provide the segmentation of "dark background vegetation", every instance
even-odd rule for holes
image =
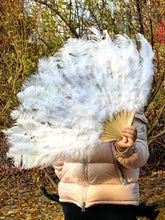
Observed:
[[[148,141],[150,152],[150,157],[148,162],[141,172],[140,182],[142,189],[142,200],[151,204],[158,202],[160,209],[165,206],[163,191],[165,147],[165,125],[164,127],[165,115],[164,109],[165,103],[164,89],[165,83],[164,79],[165,71],[164,65],[165,49],[165,35],[164,0],[132,0],[128,1],[118,0],[111,1],[105,0],[96,1],[62,0],[36,0],[32,1],[24,0],[0,0],[0,179],[0,192],[2,196],[0,198],[0,219],[63,219],[60,207],[56,204],[44,200],[38,186],[43,185],[50,189],[55,190],[57,181],[53,170],[50,168],[43,170],[36,169],[20,171],[13,166],[10,160],[6,158],[6,154],[8,147],[6,144],[6,139],[3,135],[2,130],[11,126],[13,122],[10,117],[10,113],[18,104],[16,95],[21,89],[22,84],[26,78],[37,71],[37,62],[41,57],[53,55],[63,44],[70,37],[81,37],[88,32],[88,27],[95,26],[101,30],[106,28],[113,39],[117,33],[126,33],[129,37],[134,38],[136,33],[140,32],[146,37],[154,49],[155,55],[155,75],[153,81],[151,93],[145,110],[145,114],[148,120]],[[144,180],[148,189],[152,186],[156,191],[152,192],[144,188]],[[165,215],[160,214],[158,219],[163,219]],[[17,216],[17,214],[22,209],[22,215]],[[112,1],[114,6],[112,11]],[[154,198],[156,194],[159,198]],[[148,198],[153,198],[152,202]],[[53,211],[49,215],[49,210]]]

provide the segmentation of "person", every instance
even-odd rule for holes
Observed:
[[[53,165],[56,174],[59,179],[58,191],[61,204],[62,204],[65,220],[86,220],[90,219],[101,220],[135,220],[136,218],[135,208],[139,203],[139,187],[138,183],[139,173],[139,168],[145,165],[149,156],[147,141],[146,126],[147,120],[143,112],[135,113],[135,117],[132,126],[125,126],[122,130],[122,135],[127,137],[127,142],[125,143],[121,140],[114,141],[101,144],[94,153],[94,154],[80,160],[60,161],[54,163]]]

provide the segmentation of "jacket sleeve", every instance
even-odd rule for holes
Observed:
[[[114,143],[113,142],[112,150],[113,148],[113,152],[118,162],[123,166],[129,169],[135,169],[144,166],[148,159],[149,155],[149,153],[147,141],[147,131],[146,126],[147,120],[143,112],[135,115],[135,120],[134,118],[133,126],[135,126],[137,130],[137,138],[134,146],[130,148],[129,149],[126,153],[118,153],[116,150]]]
[[[61,179],[62,174],[62,170],[64,163],[64,161],[57,161],[59,162],[54,162],[52,165],[55,170],[55,172],[58,178]]]

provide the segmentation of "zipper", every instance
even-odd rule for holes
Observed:
[[[121,183],[124,183],[122,184],[127,185],[128,184],[126,179],[124,175],[124,173],[119,163],[115,157],[113,153],[112,148],[109,149],[111,149],[111,153],[113,157],[113,161],[116,168],[116,170],[119,176],[119,180],[120,178],[120,176],[118,171],[119,169],[122,179]]]
[[[120,170],[122,177],[122,178],[124,185],[127,185],[128,184],[126,179],[124,175],[124,173],[119,163],[117,162],[119,170]]]
[[[85,212],[85,202],[82,202],[82,207],[81,211],[84,212]]]
[[[85,212],[86,200],[87,193],[88,181],[88,161],[86,157],[84,160],[84,177],[85,181],[82,197],[82,207],[81,205],[82,209],[82,212]]]

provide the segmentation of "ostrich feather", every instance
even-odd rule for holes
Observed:
[[[91,28],[92,33],[86,38],[78,39],[70,38],[60,50],[55,55],[39,60],[37,73],[29,77],[22,86],[22,91],[17,94],[20,105],[11,113],[11,117],[15,120],[15,125],[3,132],[7,135],[10,148],[7,156],[13,158],[16,166],[24,168],[42,167],[46,167],[50,165],[55,161],[60,159],[81,159],[85,156],[92,154],[100,145],[104,141],[116,140],[122,138],[121,133],[121,128],[128,123],[132,124],[133,116],[129,123],[130,116],[142,109],[146,103],[147,97],[150,90],[154,67],[153,62],[154,54],[150,45],[142,35],[138,34],[137,38],[141,45],[140,51],[137,50],[135,41],[124,35],[117,35],[116,40],[112,40],[106,30],[101,34],[96,28]]]

